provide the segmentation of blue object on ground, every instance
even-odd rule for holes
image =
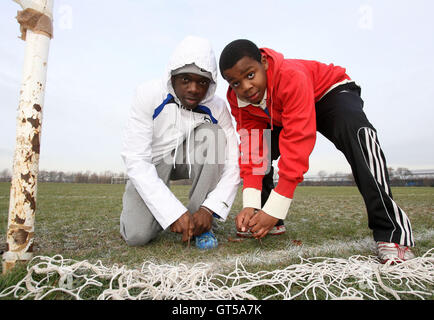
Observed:
[[[196,247],[200,249],[212,249],[217,247],[218,246],[218,242],[216,237],[215,236],[212,232],[211,230],[200,235],[195,237]]]

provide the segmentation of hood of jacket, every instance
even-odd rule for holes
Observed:
[[[177,98],[173,88],[171,79],[172,75],[171,76],[172,71],[182,67],[193,63],[198,67],[207,71],[211,74],[213,80],[210,84],[208,91],[204,98],[199,104],[205,104],[213,98],[217,87],[217,67],[215,55],[210,42],[206,39],[201,38],[194,36],[188,36],[177,46],[169,60],[166,71],[165,84],[166,82],[168,92],[179,102],[178,98]]]

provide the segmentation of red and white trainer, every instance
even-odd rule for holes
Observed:
[[[286,228],[284,224],[280,224],[282,225],[277,225],[272,228],[268,233],[267,235],[280,235],[285,233],[286,232]],[[249,230],[245,232],[237,231],[237,235],[238,237],[247,238],[253,238],[253,234]]]
[[[410,247],[397,244],[398,243],[382,242],[377,242],[377,253],[381,263],[385,263],[390,260],[394,262],[401,262],[409,260],[415,258],[415,256],[411,250]]]

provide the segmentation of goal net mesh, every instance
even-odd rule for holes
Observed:
[[[350,299],[354,300],[415,299],[433,299],[434,273],[434,247],[421,256],[405,262],[394,264],[389,263],[381,264],[375,256],[352,256],[346,259],[323,257],[305,258],[299,257],[299,263],[292,264],[283,269],[268,271],[248,272],[240,260],[236,260],[229,272],[218,272],[215,265],[203,263],[170,265],[166,264],[157,264],[147,261],[142,264],[140,269],[129,269],[124,266],[114,265],[108,268],[99,261],[95,263],[65,259],[60,254],[52,257],[36,256],[27,264],[27,273],[17,284],[4,289],[0,294],[0,298],[8,296],[20,299],[52,299],[60,296],[69,299],[128,300],[151,299],[166,299],[195,300],[208,299],[219,300],[282,299],[286,300],[297,299]],[[267,292],[266,296],[258,297],[258,292]]]

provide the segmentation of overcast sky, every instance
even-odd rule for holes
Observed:
[[[213,44],[217,59],[225,45],[234,39],[245,38],[252,40],[260,47],[269,47],[281,52],[288,58],[312,59],[345,67],[348,73],[361,87],[367,116],[377,129],[389,166],[413,169],[434,169],[434,163],[434,76],[434,0],[353,0],[349,1],[337,0],[269,0],[265,1],[249,0],[214,1],[192,0],[54,0],[54,37],[51,41],[42,127],[40,169],[64,171],[102,171],[124,172],[124,166],[120,157],[122,130],[125,125],[133,93],[138,84],[163,75],[168,59],[176,45],[187,35],[195,35],[208,38]],[[19,39],[19,26],[15,18],[20,6],[11,0],[2,0],[0,6],[0,170],[12,167],[15,145],[16,119],[24,56],[25,42]],[[350,172],[349,165],[331,143],[318,134],[317,144],[311,157],[309,175],[316,175],[321,170],[329,172]],[[220,77],[216,93],[225,98],[227,84]]]

